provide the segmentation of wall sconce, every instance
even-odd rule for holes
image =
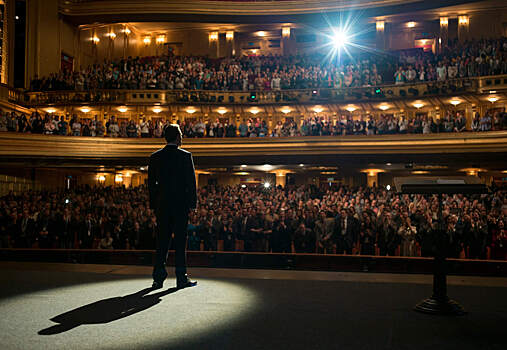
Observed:
[[[100,41],[100,40],[95,34],[91,39],[91,41],[95,44],[99,43]]]
[[[218,39],[218,32],[210,32],[209,36],[209,40],[210,42],[217,41]]]
[[[414,28],[416,26],[416,22],[411,21],[407,23],[407,27],[410,28]]]
[[[226,39],[229,40],[233,40],[234,38],[234,31],[227,31],[226,34]]]
[[[448,17],[440,17],[440,26],[448,26]]]
[[[116,38],[116,34],[115,33],[111,31],[111,32],[106,34],[106,36],[110,38],[112,40],[114,40]]]
[[[127,27],[122,31],[127,35],[129,35],[131,32],[131,30]]]
[[[290,27],[282,27],[282,38],[283,36],[285,38],[290,37],[291,29]]]
[[[123,175],[121,174],[116,174],[115,177],[115,182],[118,183],[122,183],[123,181]]]
[[[383,21],[377,21],[376,24],[376,30],[379,31],[384,31],[385,26],[385,22]]]
[[[461,25],[468,25],[469,23],[469,17],[465,15],[463,15],[458,17],[458,24]]]
[[[163,34],[156,36],[156,43],[160,45],[165,43],[166,39],[166,36]]]
[[[362,173],[366,173],[369,177],[371,177],[375,176],[380,173],[384,173],[386,171],[382,169],[365,169],[361,170]]]
[[[104,175],[97,175],[96,177],[97,181],[102,182],[104,182],[106,178],[105,177]]]
[[[143,43],[147,46],[151,44],[151,36],[145,36],[143,39]]]
[[[479,174],[479,172],[487,172],[487,169],[479,168],[465,168],[457,170],[461,172],[467,172],[465,173],[469,176],[478,176]]]

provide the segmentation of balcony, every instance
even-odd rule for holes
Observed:
[[[183,147],[193,153],[197,165],[222,166],[242,164],[247,161],[256,164],[297,164],[301,163],[314,164],[342,164],[347,166],[353,163],[427,161],[434,164],[438,163],[447,164],[451,162],[472,165],[494,164],[502,170],[505,165],[502,161],[507,154],[507,130],[481,133],[466,132],[462,133],[365,136],[340,136],[265,138],[221,138],[185,139]],[[0,156],[5,164],[21,163],[42,165],[99,164],[119,164],[145,165],[150,154],[164,145],[164,139],[54,136],[0,132]]]
[[[427,100],[424,106],[434,106],[447,103],[446,99],[459,96],[471,104],[488,104],[488,94],[494,90],[497,100],[502,100],[507,89],[507,75],[449,80],[444,82],[428,82],[398,85],[386,85],[379,87],[342,88],[338,89],[325,88],[297,90],[263,91],[214,91],[192,90],[113,90],[73,91],[29,92],[9,91],[9,99],[27,108],[36,108],[59,107],[69,113],[79,113],[72,108],[86,105],[114,113],[114,108],[120,106],[131,106],[137,108],[137,113],[145,113],[148,106],[167,106],[170,112],[177,113],[187,106],[201,106],[202,114],[213,112],[213,106],[221,105],[234,106],[234,112],[243,113],[251,106],[266,107],[265,114],[277,114],[276,108],[286,105],[327,105],[358,104],[365,110],[370,110],[375,104],[390,103],[398,109],[413,109],[409,102],[417,100]],[[327,109],[340,110],[340,106]]]

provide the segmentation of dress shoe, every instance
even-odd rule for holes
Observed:
[[[163,281],[153,281],[152,288],[153,289],[159,289],[163,287]]]
[[[177,289],[181,289],[189,287],[193,287],[193,286],[197,285],[197,281],[193,281],[185,275],[186,276],[180,279],[177,279]]]

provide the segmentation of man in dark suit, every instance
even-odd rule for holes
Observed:
[[[153,288],[161,288],[167,275],[165,265],[171,236],[174,232],[175,264],[175,271],[178,289],[193,286],[198,283],[189,279],[186,272],[186,249],[188,215],[190,209],[195,209],[197,205],[197,200],[195,174],[193,161],[191,153],[180,148],[182,140],[182,134],[178,124],[169,124],[164,127],[164,136],[167,142],[165,147],[153,153],[150,157],[148,179],[148,183],[150,198],[150,206],[155,212],[159,229],[157,240],[156,259],[153,272]]]
[[[357,220],[351,215],[350,211],[346,209],[342,209],[336,225],[338,241],[337,250],[337,254],[352,254],[352,249],[357,239],[359,229],[359,225]]]
[[[80,248],[85,249],[92,249],[94,241],[96,234],[96,224],[93,218],[91,213],[87,213],[86,217],[82,222],[80,226],[79,235],[79,244]]]

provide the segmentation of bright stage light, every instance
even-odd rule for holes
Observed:
[[[265,182],[264,184],[264,188],[268,189],[270,187],[270,183],[269,182]]]
[[[336,49],[340,49],[349,43],[349,36],[343,30],[333,31],[332,41],[333,45]]]
[[[78,335],[73,341],[72,349],[104,348],[105,344],[104,339],[114,339],[113,348],[122,349],[133,348],[132,344],[142,344],[154,349],[171,348],[185,348],[188,337],[195,339],[204,339],[211,333],[224,331],[244,321],[252,318],[260,308],[260,297],[256,291],[241,283],[201,278],[197,287],[174,292],[174,288],[166,288],[156,291],[147,288],[153,281],[149,278],[134,277],[110,279],[102,282],[90,282],[13,295],[8,298],[2,297],[0,304],[0,314],[10,316],[0,318],[0,329],[4,330],[15,325],[9,334],[9,338],[3,337],[2,344],[15,344],[24,349],[63,348],[57,339],[71,334]],[[42,294],[46,298],[51,298],[51,304],[44,308],[40,308]],[[32,331],[28,333],[22,325],[30,324]],[[202,301],[208,298],[214,302],[211,306]],[[150,323],[149,332],[142,326]],[[65,345],[70,341],[65,337]],[[13,347],[3,345],[4,349]]]

